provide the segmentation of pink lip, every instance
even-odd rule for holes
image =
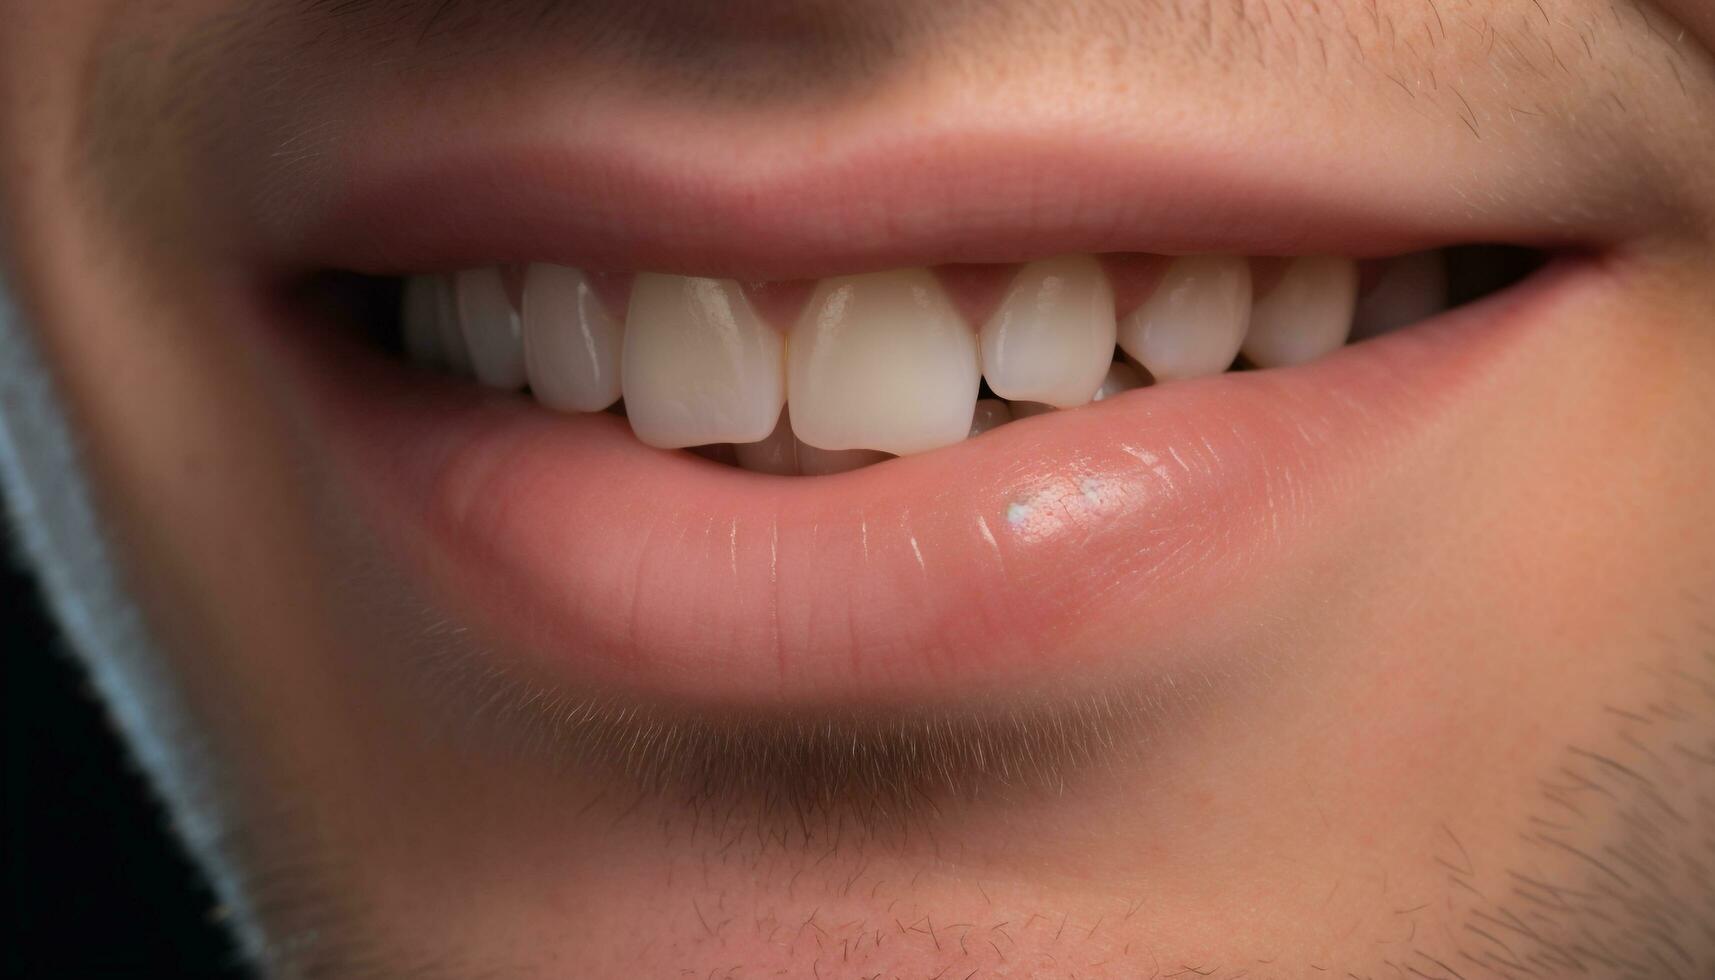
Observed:
[[[1516,289],[1402,332],[1346,348],[1309,366],[1157,386],[1082,408],[1021,421],[957,446],[830,478],[771,478],[640,445],[614,415],[558,416],[519,398],[408,370],[329,331],[267,330],[317,422],[338,473],[395,558],[500,657],[543,678],[684,701],[740,705],[907,701],[1057,682],[1095,682],[1117,669],[1156,666],[1193,648],[1200,631],[1240,613],[1256,588],[1293,570],[1379,472],[1403,458],[1466,391],[1591,278],[1582,260],[1566,259]]]
[[[1472,211],[1453,181],[1345,156],[1325,140],[1283,151],[1290,164],[1254,148],[1181,133],[1158,142],[1087,131],[1071,136],[1046,123],[1040,132],[1017,123],[996,130],[929,122],[900,134],[851,129],[805,136],[800,127],[734,135],[684,120],[653,121],[638,109],[549,124],[503,118],[454,141],[416,113],[342,131],[338,181],[300,186],[306,175],[289,171],[266,183],[272,196],[310,201],[286,223],[258,220],[274,234],[257,247],[275,267],[344,268],[386,274],[455,270],[489,264],[540,261],[598,270],[647,270],[754,280],[790,280],[917,265],[1016,262],[1057,254],[1122,252],[1380,256],[1452,244],[1498,241],[1547,247],[1578,243],[1573,229],[1555,229],[1527,214]],[[663,148],[662,131],[674,133],[671,150]]]

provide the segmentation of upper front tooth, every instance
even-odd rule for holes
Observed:
[[[1342,346],[1349,333],[1355,304],[1358,276],[1355,263],[1351,259],[1328,257],[1305,257],[1292,260],[1284,269],[1274,287],[1254,300],[1249,330],[1241,350],[1250,361],[1260,367],[1274,367],[1305,363]]]
[[[544,405],[563,411],[597,412],[616,402],[622,393],[620,376],[623,329],[598,298],[587,278],[579,270],[536,263],[527,270],[523,292],[523,338],[527,377],[534,397]]]
[[[498,388],[516,389],[526,382],[520,317],[514,309],[500,270],[495,267],[462,271],[457,275],[456,288],[459,318],[473,369],[480,383]]]
[[[1173,261],[1150,297],[1125,319],[1119,333],[1119,345],[1159,382],[1218,374],[1230,367],[1244,340],[1251,315],[1252,282],[1247,259],[1223,256],[1186,256]]]
[[[983,372],[993,392],[1005,399],[1037,401],[1065,408],[1087,403],[1100,386],[1113,356],[1116,334],[1113,293],[1108,278],[1097,260],[1085,254],[1033,262],[1021,269],[998,308],[980,332]]]
[[[679,448],[714,443],[748,443],[763,440],[774,429],[785,401],[782,336],[756,316],[737,281],[640,273],[634,282],[624,333],[621,377],[627,415],[638,439],[657,448]]]
[[[1447,308],[1448,287],[1444,253],[1436,250],[1397,257],[1386,262],[1372,288],[1359,299],[1355,313],[1352,334],[1353,338],[1373,337],[1429,318]]]
[[[870,449],[899,454],[923,452],[966,439],[981,378],[977,341],[931,273],[924,268],[828,279],[820,283],[792,332],[789,349],[788,384],[794,431],[803,442],[824,449]]]

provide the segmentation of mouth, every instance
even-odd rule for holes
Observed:
[[[963,254],[970,227],[944,217],[853,259],[857,268],[814,277],[768,278],[768,272],[821,270],[837,260],[802,248],[771,252],[745,274],[755,241],[713,260],[708,249],[604,241],[588,227],[568,245],[544,247],[543,226],[509,241],[487,218],[374,233],[378,209],[401,201],[355,182],[354,203],[317,233],[341,259],[320,264],[360,299],[341,317],[308,316],[301,306],[260,319],[349,500],[402,572],[460,627],[476,655],[556,689],[621,691],[652,702],[748,709],[920,703],[1090,689],[1192,667],[1262,618],[1278,582],[1319,559],[1368,497],[1385,492],[1453,415],[1567,305],[1602,281],[1600,262],[1573,248],[1458,245],[1388,251],[1423,232],[1371,235],[1347,221],[1344,254],[1281,252],[1277,227],[1211,250],[1093,248],[1060,250],[1074,235],[1021,222]],[[818,216],[789,209],[766,220],[815,228]],[[613,257],[660,259],[657,265],[600,265]]]
[[[397,316],[381,332],[384,346],[418,367],[465,378],[500,392],[525,392],[537,405],[562,413],[610,412],[625,417],[638,441],[661,450],[686,449],[711,460],[775,476],[827,476],[952,446],[1013,421],[1094,404],[1139,388],[1215,376],[1231,370],[1284,368],[1314,362],[1353,341],[1377,337],[1434,317],[1525,274],[1535,261],[1528,252],[1492,248],[1431,251],[1364,263],[1339,257],[1259,258],[1212,255],[1070,255],[1016,265],[968,264],[833,277],[819,281],[753,282],[652,273],[593,273],[551,264],[480,268],[402,280]]]

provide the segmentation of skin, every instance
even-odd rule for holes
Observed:
[[[25,398],[26,360],[7,359],[11,500],[103,691],[230,906],[249,954],[279,976],[716,976],[1701,977],[1715,960],[1715,526],[1706,519],[1715,473],[1715,278],[1715,18],[1699,0],[1649,6],[1582,0],[1249,4],[1241,12],[1189,3],[812,4],[646,5],[659,19],[573,4],[540,21],[534,4],[502,4],[458,30],[468,7],[402,3],[6,2],[0,53],[0,248],[12,304],[58,394],[50,404]],[[283,137],[358,100],[400,98],[382,62],[445,101],[451,126],[509,98],[539,108],[601,77],[646,115],[696,111],[736,130],[861,121],[976,89],[1043,103],[1085,89],[1093,58],[1114,88],[1093,98],[1109,112],[1169,104],[1278,120],[1266,139],[1359,139],[1369,125],[1437,141],[1476,168],[1470,204],[1563,221],[1602,255],[1605,286],[1465,393],[1421,458],[1376,480],[1293,581],[1265,584],[1215,646],[1251,655],[1141,684],[1078,738],[1008,744],[1033,775],[1003,784],[959,753],[991,731],[982,712],[944,736],[952,771],[923,774],[872,729],[854,729],[879,762],[845,761],[790,718],[770,727],[645,705],[647,724],[589,693],[581,725],[555,718],[515,685],[403,668],[400,663],[465,663],[459,613],[405,589],[352,520],[263,360],[222,324],[234,296],[272,273],[256,256],[294,220],[293,194],[327,176],[325,153],[269,170]],[[84,486],[108,542],[100,556],[48,487]],[[57,404],[81,452],[16,452],[47,431]],[[637,747],[644,723],[684,738],[686,767]],[[1401,105],[1397,82],[1443,81]],[[796,779],[771,778],[756,759],[787,760]],[[1113,48],[1114,23],[1132,24],[1136,43]]]

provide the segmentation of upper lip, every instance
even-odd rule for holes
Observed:
[[[1004,126],[971,124],[950,116],[892,129],[855,124],[847,128],[786,126],[733,138],[694,120],[663,120],[614,110],[546,124],[526,118],[478,124],[455,140],[428,131],[435,120],[411,114],[347,128],[333,175],[310,168],[277,176],[303,205],[272,222],[261,248],[274,267],[306,270],[341,268],[377,274],[447,271],[489,264],[541,261],[588,269],[657,271],[752,280],[789,280],[946,262],[1011,262],[1075,252],[1130,252],[1380,256],[1454,244],[1489,241],[1545,247],[1598,244],[1623,230],[1543,221],[1527,190],[1478,205],[1454,174],[1392,167],[1387,156],[1353,157],[1348,147],[1309,142],[1287,149],[1178,134],[1160,140],[1020,118]],[[320,181],[313,193],[295,181]]]

